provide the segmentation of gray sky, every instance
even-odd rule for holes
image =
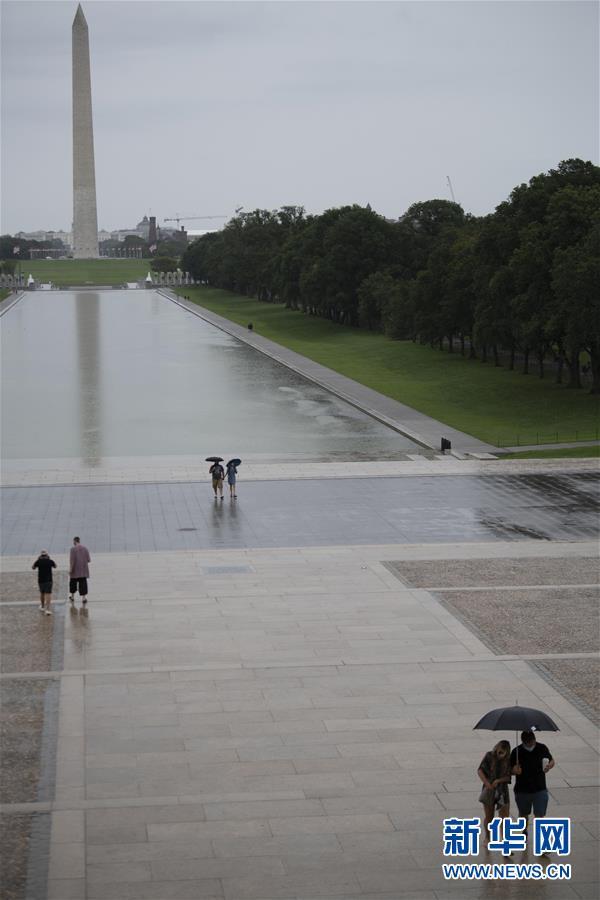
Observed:
[[[150,211],[157,216],[233,214],[235,206],[272,208],[297,203],[314,212],[349,203],[367,204],[386,216],[400,216],[413,201],[450,197],[445,175],[451,176],[457,200],[472,214],[490,213],[515,185],[571,156],[598,161],[598,5],[594,2],[416,0],[410,2],[201,2],[194,0],[93,0],[82,4],[90,32],[99,227],[129,227]],[[39,228],[69,229],[72,217],[71,142],[71,26],[77,2],[2,0],[2,233]]]

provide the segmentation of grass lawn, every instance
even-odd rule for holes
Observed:
[[[450,354],[405,341],[392,341],[382,335],[336,325],[325,320],[285,309],[282,305],[263,303],[220,290],[198,287],[186,287],[178,291],[200,305],[242,325],[252,322],[258,333],[443,422],[492,444],[504,446],[595,439],[600,409],[600,399],[582,390],[576,391],[554,384],[551,372],[543,381],[534,374],[527,376],[475,360],[463,359],[458,353]]]
[[[102,285],[110,285],[136,281],[145,276],[150,268],[150,260],[126,259],[111,259],[79,260],[68,259],[64,260],[37,260],[21,262],[21,269],[26,278],[30,273],[38,281],[46,282],[50,281],[61,286],[93,284]]]
[[[1,301],[7,298],[11,292],[8,288],[0,288],[0,301]]]
[[[554,449],[531,451],[526,451],[502,455],[501,459],[528,458],[593,458],[600,457],[600,446],[583,446],[575,448]]]

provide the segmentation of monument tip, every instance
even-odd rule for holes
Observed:
[[[78,23],[78,22],[87,25],[87,24],[82,7],[80,2],[77,7],[76,13],[74,19],[73,24]]]

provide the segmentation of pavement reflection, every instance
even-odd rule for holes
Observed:
[[[470,476],[320,479],[316,480],[243,482],[238,500],[215,500],[208,483],[117,484],[8,488],[2,490],[3,550],[7,555],[33,553],[40,546],[69,546],[75,521],[93,552],[166,550],[234,547],[270,547],[351,544],[469,542],[496,540],[591,540],[598,535],[598,502],[594,495],[600,476],[591,472],[583,474],[499,476]]]

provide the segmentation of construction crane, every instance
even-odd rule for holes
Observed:
[[[175,217],[169,218],[165,218],[163,222],[168,222],[177,221],[177,226],[178,230],[180,221],[186,221],[206,219],[223,219],[228,217],[224,215],[196,216],[184,217],[177,215]]]
[[[451,195],[452,199],[453,202],[456,203],[456,199],[454,193],[451,180],[449,175],[446,176]]]

